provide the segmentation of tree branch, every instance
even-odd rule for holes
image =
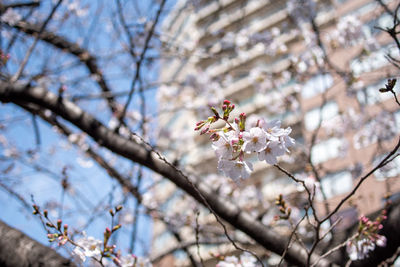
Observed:
[[[113,95],[111,89],[107,83],[104,76],[97,63],[98,59],[94,56],[87,50],[81,47],[75,43],[73,43],[58,35],[52,32],[46,31],[42,31],[39,36],[39,39],[55,47],[76,57],[86,66],[90,73],[96,76],[96,81],[104,94],[104,97],[107,101],[112,111],[113,112],[117,111],[117,103]],[[38,35],[40,31],[40,27],[36,25],[31,24],[25,21],[20,21],[12,27],[27,34],[33,36]],[[0,3],[0,9],[4,7]]]
[[[75,267],[76,265],[69,259],[65,258],[49,247],[45,246],[34,240],[18,230],[15,229],[0,221],[0,266],[11,267],[17,266],[22,267],[40,267],[62,266],[66,267],[68,266]]]
[[[41,87],[32,87],[31,85],[22,83],[14,84],[10,84],[2,81],[0,84],[0,101],[5,103],[10,102],[19,105],[28,103],[32,103],[48,109],[70,122],[85,132],[101,145],[119,155],[145,166],[167,178],[189,194],[202,204],[208,204],[214,211],[220,217],[228,222],[234,227],[242,231],[252,238],[266,249],[281,255],[286,248],[287,240],[268,228],[260,222],[234,205],[221,198],[205,184],[197,181],[192,177],[186,176],[150,146],[142,141],[139,137],[135,136],[130,140],[121,136],[109,129],[93,117],[71,102],[65,99],[59,99],[58,96]],[[294,243],[284,256],[286,260],[298,266],[305,266],[307,258],[307,254],[299,244]],[[327,262],[323,260],[319,266],[326,266]],[[204,198],[208,203],[204,203]],[[196,188],[191,185],[194,184]]]

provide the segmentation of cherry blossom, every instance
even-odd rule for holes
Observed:
[[[348,242],[346,247],[346,251],[348,254],[351,260],[361,260],[367,257],[369,252],[374,250],[375,248],[375,244],[373,243],[368,239],[361,239],[363,240],[359,240],[356,242]]]
[[[118,259],[118,266],[123,267],[133,267],[131,266],[140,267],[152,267],[152,265],[149,259],[138,257],[134,255],[129,254]]]
[[[73,253],[76,257],[76,258],[82,262],[85,262],[87,257],[93,258],[100,259],[100,258],[102,251],[101,247],[103,243],[101,240],[98,240],[91,236],[87,237],[85,233],[83,238],[76,241],[77,246],[74,248]]]
[[[282,156],[285,152],[285,151],[282,147],[278,141],[270,141],[267,143],[267,147],[262,151],[258,153],[258,158],[260,161],[264,161],[264,160],[268,163],[273,165],[277,163],[277,158],[278,156]]]
[[[253,166],[251,162],[236,160],[238,161],[222,159],[218,162],[218,170],[222,171],[225,175],[233,179],[234,180],[239,180],[237,179],[242,178],[244,179],[248,178],[253,170]]]
[[[239,260],[236,256],[229,256],[225,257],[225,259],[217,263],[216,267],[244,267],[242,266],[249,267],[255,267],[260,265],[257,265],[257,260],[255,257],[248,253],[245,253],[241,255]]]
[[[223,134],[221,134],[218,140],[212,143],[212,147],[214,150],[216,154],[219,159],[223,158],[227,159],[232,158],[233,148],[231,142],[228,138],[229,138],[227,135]]]
[[[243,149],[246,152],[259,152],[265,149],[266,147],[266,140],[267,136],[265,132],[265,131],[258,127],[254,127],[249,130],[249,132],[244,132],[243,135],[244,142]]]
[[[18,23],[22,18],[22,16],[13,9],[12,8],[8,8],[6,11],[0,18],[1,21],[9,24],[12,26]]]

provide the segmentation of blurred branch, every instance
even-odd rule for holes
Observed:
[[[138,219],[139,206],[142,202],[142,196],[139,191],[137,186],[132,185],[129,178],[126,178],[110,165],[107,162],[101,155],[97,153],[88,145],[85,152],[102,167],[106,170],[109,176],[117,180],[121,186],[130,192],[137,200],[137,204],[135,209],[134,216],[135,221],[133,224],[134,228],[132,240],[136,240],[137,222],[138,224],[137,217]],[[64,135],[68,138],[73,132],[66,126],[60,123],[55,117],[51,116],[46,116],[45,112],[39,108],[30,106],[30,104],[26,105],[21,106],[28,111],[39,116],[44,120],[50,124],[54,126]],[[180,234],[171,227],[167,221],[163,216],[158,216],[158,219],[168,226],[168,230],[174,235],[178,242],[182,242],[182,237],[181,239]],[[196,262],[191,254],[187,249],[183,249],[191,260],[193,264]],[[148,213],[152,211],[146,208]],[[2,186],[1,182],[0,186]]]
[[[143,49],[140,55],[140,57],[136,62],[136,68],[135,75],[132,81],[130,90],[127,101],[126,102],[122,111],[119,117],[120,122],[120,126],[118,128],[122,125],[125,115],[132,98],[135,88],[136,84],[138,81],[140,77],[140,72],[142,64],[144,60],[145,55],[149,47],[150,41],[154,33],[155,29],[156,26],[160,18],[163,8],[165,4],[166,0],[162,0],[153,23],[146,37],[146,38]]]
[[[354,267],[369,266],[377,266],[387,260],[390,262],[392,258],[397,256],[398,250],[400,246],[400,201],[396,201],[395,203],[391,204],[387,210],[387,219],[382,222],[383,228],[377,233],[386,237],[387,241],[385,247],[376,246],[374,250],[367,255],[369,256],[361,260],[353,261],[350,266]],[[333,259],[333,261],[343,267],[347,260],[347,259],[341,255],[348,257],[346,252],[340,255],[340,253],[334,253],[327,257]],[[350,235],[347,233],[341,238],[343,242],[347,241]],[[358,222],[351,226],[350,228],[356,231],[358,225]],[[375,214],[368,217],[373,218],[377,216],[382,212],[378,210]]]
[[[29,2],[20,2],[3,5],[0,4],[0,8],[1,14],[9,8],[17,8],[32,7],[36,7],[40,6],[40,1],[33,1]]]
[[[400,137],[398,141],[398,142],[394,148],[389,152],[387,156],[383,159],[372,169],[366,174],[362,177],[360,179],[354,188],[344,197],[343,197],[339,203],[332,212],[325,217],[321,222],[323,222],[330,219],[334,214],[338,212],[338,211],[347,200],[352,196],[353,196],[358,189],[365,180],[369,177],[376,171],[384,166],[394,159],[394,157],[392,158],[396,153],[400,147]]]
[[[40,27],[35,37],[34,41],[31,45],[26,53],[24,58],[16,73],[12,76],[11,81],[15,82],[19,79],[22,74],[25,67],[28,62],[31,55],[32,54],[35,47],[40,38],[40,36],[45,29],[47,25],[51,20],[56,11],[61,4],[63,0],[59,0],[54,6],[51,10],[50,14],[47,17]]]
[[[151,258],[151,262],[155,263],[159,261],[164,257],[173,253],[176,251],[189,248],[196,245],[197,243],[203,245],[218,245],[226,243],[226,240],[224,239],[218,238],[220,239],[200,240],[197,242],[196,240],[184,242],[181,243],[177,246],[167,250],[168,251],[162,252],[162,253]]]
[[[42,31],[39,36],[40,40],[41,40],[53,46],[78,58],[87,68],[92,75],[95,75],[96,79],[95,80],[104,93],[104,97],[107,101],[112,111],[113,112],[117,111],[117,103],[113,95],[111,89],[107,83],[104,76],[97,63],[98,59],[87,50],[81,47],[75,43],[73,43],[58,35],[52,32],[46,31]],[[21,21],[12,27],[29,35],[36,36],[40,31],[39,26],[29,23],[25,21]],[[0,8],[2,7],[0,3]]]
[[[21,267],[36,266],[41,266],[45,267],[58,266],[70,267],[77,266],[70,260],[65,258],[49,247],[45,246],[29,237],[20,231],[15,229],[0,221],[0,265],[6,267],[17,266]]]
[[[113,167],[107,163],[107,162],[101,155],[94,151],[92,147],[88,145],[87,149],[84,152],[87,154],[103,168],[107,171],[108,175],[109,175],[118,181],[120,185],[126,189],[137,199],[140,204],[142,200],[142,197],[137,187],[136,187],[131,183],[129,178],[123,176]],[[37,107],[33,107],[32,105],[27,105],[21,104],[22,107],[28,111],[33,114],[37,114],[39,116],[44,120],[54,126],[56,126],[59,131],[68,138],[68,137],[74,133],[66,126],[61,123],[54,117],[46,116],[44,110]]]
[[[287,238],[283,238],[272,230],[242,210],[218,196],[213,190],[193,177],[188,177],[170,163],[157,151],[142,139],[135,135],[128,139],[119,135],[105,126],[99,121],[68,100],[62,98],[60,102],[58,96],[43,88],[21,83],[17,84],[11,84],[4,82],[0,82],[0,101],[6,103],[11,102],[18,105],[24,105],[31,103],[50,110],[59,116],[72,123],[93,138],[97,143],[119,155],[145,166],[170,180],[176,185],[201,203],[209,207],[222,219],[230,223],[232,226],[245,233],[265,248],[280,255],[284,252],[287,244]],[[300,266],[305,266],[307,259],[307,252],[298,244],[294,242],[284,257],[287,261]],[[325,261],[321,261],[321,266],[326,266],[329,264]],[[312,262],[318,257],[314,256]]]

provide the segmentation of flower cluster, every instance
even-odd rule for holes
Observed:
[[[382,223],[383,220],[386,219],[386,210],[383,210],[381,215],[374,221],[370,221],[367,217],[363,216],[360,217],[359,222],[358,235],[354,240],[348,241],[346,249],[349,256],[351,260],[360,260],[368,257],[369,252],[374,250],[376,246],[382,247],[386,246],[386,237],[377,233],[383,228]]]
[[[111,229],[107,227],[104,232],[104,240],[99,240],[91,236],[87,236],[85,232],[83,232],[83,237],[77,240],[73,240],[70,235],[68,229],[68,225],[62,226],[62,222],[59,218],[55,224],[50,220],[47,210],[41,211],[37,205],[33,205],[33,214],[38,215],[41,221],[45,224],[48,231],[47,235],[49,242],[53,242],[57,239],[60,246],[66,245],[68,243],[74,247],[72,254],[76,261],[80,263],[84,263],[88,257],[89,258],[99,263],[103,266],[109,263],[106,259],[110,259],[117,267],[151,267],[152,265],[148,259],[140,258],[134,255],[130,255],[122,256],[120,251],[116,249],[116,246],[108,244],[113,233],[114,233],[121,228],[121,224],[114,225],[114,216],[122,210],[122,206],[118,206],[113,209],[110,209],[109,212],[112,218],[112,224]]]
[[[254,267],[259,266],[256,264],[257,260],[255,257],[248,253],[245,253],[240,256],[240,260],[238,257],[234,256],[229,256],[222,259],[224,260],[219,261],[216,266],[217,267],[240,267],[244,266],[249,267]]]
[[[86,257],[93,258],[97,260],[100,260],[102,253],[102,247],[101,249],[103,242],[100,240],[98,240],[91,236],[87,237],[85,231],[83,234],[83,238],[80,239],[76,241],[76,245],[77,245],[73,250],[73,254],[76,259],[80,262],[84,262],[86,261]]]
[[[234,180],[241,178],[248,178],[253,170],[253,166],[251,162],[245,159],[245,155],[256,153],[260,161],[264,161],[273,165],[277,163],[277,157],[281,156],[290,151],[287,149],[295,144],[294,138],[289,137],[291,127],[284,129],[280,127],[280,121],[275,121],[267,122],[264,120],[258,120],[250,129],[246,130],[246,114],[242,113],[231,123],[229,119],[230,114],[236,106],[226,99],[222,106],[223,115],[220,115],[214,107],[210,107],[215,115],[197,123],[195,130],[201,130],[201,134],[211,133],[210,139],[213,140],[212,146],[218,159],[218,170]],[[220,120],[224,121],[225,126],[218,129],[211,129],[211,125]]]

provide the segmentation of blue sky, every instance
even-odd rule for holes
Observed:
[[[103,219],[94,220],[87,230],[88,234],[101,239],[105,227],[109,226],[108,208],[124,202],[124,195],[117,184],[98,166],[68,142],[49,125],[37,118],[41,144],[37,146],[35,132],[31,115],[10,104],[0,106],[0,125],[5,126],[0,132],[11,145],[16,147],[25,163],[16,162],[15,166],[11,172],[0,175],[0,180],[20,195],[31,205],[31,194],[40,207],[51,207],[63,199],[64,206],[63,213],[64,223],[68,223],[70,227],[79,226],[97,206],[99,214],[104,214]],[[82,41],[90,51],[103,55],[117,46],[104,30],[108,17],[115,9],[115,5],[106,4],[100,8],[100,2],[81,1],[82,6],[89,6],[88,21],[67,21],[62,27],[52,22],[47,28],[55,29],[69,40]],[[35,239],[48,244],[45,232],[38,219],[33,216],[30,211],[23,207],[18,199],[9,195],[4,188],[0,188],[0,218],[10,225],[19,229]],[[39,41],[26,68],[26,73],[36,73],[45,66],[50,69],[55,66],[76,62],[76,59],[66,54],[62,54]],[[78,86],[74,86],[73,80],[87,72],[84,67],[78,66],[61,72],[66,78],[68,89],[67,94],[74,95],[82,93],[98,92],[99,88],[89,79],[78,82]],[[116,91],[128,91],[132,75],[114,78],[113,74],[121,71],[122,66],[128,65],[129,58],[117,57],[105,69],[105,76]],[[142,215],[139,224],[139,237],[141,241],[136,243],[135,253],[141,255],[147,250],[151,237],[151,219]],[[32,37],[22,42],[20,38],[10,51],[11,58],[6,68],[10,74],[14,73],[17,67],[13,58],[23,59],[26,50],[32,42]],[[156,89],[145,91],[147,113],[155,113],[157,104],[155,99]],[[130,225],[123,226],[119,238],[118,246],[125,252],[129,246],[129,236]],[[68,179],[73,187],[72,191],[63,196],[61,184],[61,169],[67,168]],[[12,161],[3,158],[10,152],[5,146],[0,146],[0,171],[11,166]],[[149,1],[137,1],[143,16],[154,15],[157,6],[148,6]],[[37,172],[29,166],[29,151],[35,151],[36,163],[49,171]],[[154,65],[150,70],[146,65],[143,70],[148,81],[156,81],[158,65]],[[99,101],[87,101],[78,103],[92,112],[99,108],[105,108]],[[136,167],[126,160],[118,159],[116,164],[121,171],[130,171]],[[95,114],[106,124],[112,114],[105,110]],[[51,1],[41,1],[40,14],[48,14]],[[55,221],[60,215],[60,207],[54,207],[50,213]],[[151,173],[146,171],[142,186],[147,187],[151,178]],[[129,108],[138,108],[140,101],[139,97],[135,96]],[[48,89],[54,91],[58,89],[57,82],[52,82]],[[133,200],[126,202],[126,211],[135,204]],[[100,9],[104,16],[91,20]],[[175,1],[167,1],[166,10],[170,9]],[[9,42],[3,39],[1,43],[3,50]],[[100,149],[102,155],[111,157],[107,151]],[[127,74],[134,73],[134,68],[126,70]],[[125,103],[126,97],[118,99],[121,103]],[[107,61],[100,60],[99,65]],[[63,6],[58,14],[62,14]],[[82,168],[79,163],[87,166]]]

